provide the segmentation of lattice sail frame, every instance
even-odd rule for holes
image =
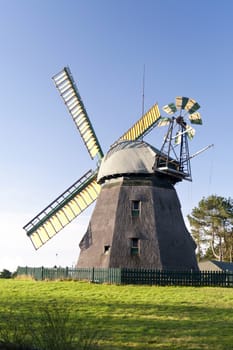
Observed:
[[[96,182],[97,172],[93,172],[90,170],[81,178],[77,181],[34,218],[29,223],[23,227],[27,233],[36,249],[40,248],[44,244],[80,214],[98,198],[101,186]]]
[[[65,67],[62,71],[57,74],[52,78],[72,118],[76,126],[79,131],[85,145],[92,159],[97,155],[100,160],[103,156],[103,152],[100,145],[93,128],[82,100],[71,73],[68,67]]]
[[[144,136],[149,132],[150,132],[152,128],[156,125],[161,117],[158,105],[157,103],[151,107],[149,111],[140,118],[130,129],[119,138],[117,142],[122,141],[129,140],[134,141],[139,139]]]

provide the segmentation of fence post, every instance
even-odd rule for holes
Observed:
[[[41,279],[43,282],[44,278],[44,267],[42,265],[41,270]]]
[[[94,282],[94,276],[95,278],[94,274],[95,270],[94,272],[94,268],[93,266],[91,273],[91,282]]]

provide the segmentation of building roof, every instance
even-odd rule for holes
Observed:
[[[209,261],[205,261],[199,262],[199,269],[203,271],[233,271],[233,263],[227,262],[218,261],[212,260],[207,260]]]
[[[98,175],[97,181],[102,183],[105,178],[114,177],[118,175],[131,174],[154,174],[153,167],[155,160],[155,155],[160,151],[143,141],[121,141],[114,145],[110,149],[106,155],[102,160]]]

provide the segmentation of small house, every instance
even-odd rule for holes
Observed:
[[[206,261],[202,261],[198,263],[198,264],[200,271],[218,271],[229,272],[233,272],[233,263],[231,262],[226,262],[213,260],[210,260]]]

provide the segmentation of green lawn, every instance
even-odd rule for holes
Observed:
[[[76,335],[81,334],[87,334],[86,337],[97,336],[100,349],[122,350],[127,349],[183,349],[198,349],[229,350],[233,348],[233,289],[202,287],[166,287],[99,285],[82,282],[44,282],[13,280],[0,280],[0,337],[7,334],[15,339],[20,338],[20,333],[25,335],[34,333],[36,338],[37,329],[45,325],[47,318],[51,318],[51,325],[47,329],[48,337],[55,337],[62,329],[63,339],[70,332]],[[49,330],[52,324],[53,329]]]

